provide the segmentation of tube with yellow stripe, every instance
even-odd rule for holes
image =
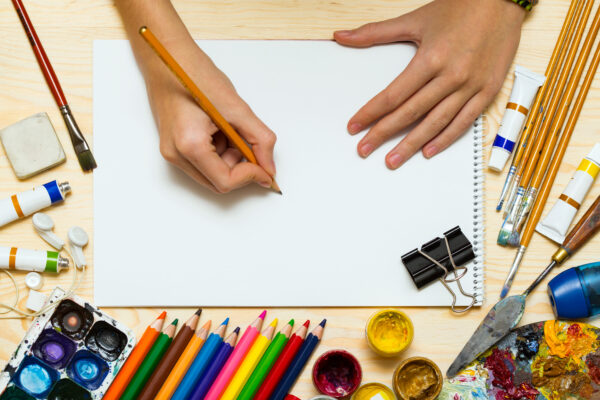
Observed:
[[[522,130],[526,118],[533,101],[538,90],[543,84],[545,80],[545,76],[533,72],[523,67],[517,65],[515,68],[515,79],[509,100],[498,131],[493,144],[488,164],[489,168],[496,171],[502,171],[518,140]]]
[[[536,227],[536,231],[561,245],[564,241],[569,227],[600,170],[600,143],[597,143],[586,157],[582,160],[570,181],[558,200],[547,215]]]
[[[70,193],[71,188],[68,182],[59,183],[55,180],[34,188],[29,191],[22,192],[0,200],[0,227],[10,223],[18,219],[23,218],[52,205],[63,201],[68,193]]]
[[[60,271],[69,267],[69,260],[61,256],[58,252],[41,250],[21,249],[14,247],[0,247],[0,269],[55,273],[59,273]]]

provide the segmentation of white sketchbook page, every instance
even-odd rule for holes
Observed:
[[[397,172],[386,169],[383,156],[398,140],[388,143],[364,161],[356,154],[356,144],[362,135],[351,137],[346,131],[346,123],[356,110],[397,76],[414,54],[414,46],[399,44],[360,50],[345,48],[329,41],[200,41],[200,45],[232,80],[240,94],[279,138],[276,146],[277,180],[283,191],[283,197],[255,185],[224,196],[212,195],[160,157],[157,132],[148,103],[144,84],[127,41],[94,41],[94,151],[100,167],[94,173],[95,247],[95,303],[102,306],[410,306],[450,305],[452,299],[439,282],[417,291],[401,261],[401,255],[459,224],[468,238],[473,238],[474,138],[473,129],[446,151],[429,161],[418,154]],[[473,271],[463,280],[466,291],[473,292]]]

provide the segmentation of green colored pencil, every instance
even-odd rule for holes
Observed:
[[[178,323],[178,319],[176,319],[163,330],[146,356],[131,380],[120,399],[121,400],[135,400],[138,396],[166,351],[172,342]]]
[[[251,400],[258,390],[288,341],[295,321],[292,318],[288,323],[274,338],[257,365],[236,400]]]

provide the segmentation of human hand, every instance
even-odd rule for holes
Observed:
[[[385,89],[363,106],[348,122],[348,132],[355,134],[371,126],[368,132],[358,144],[358,154],[365,158],[382,144],[407,127],[423,118],[421,122],[386,155],[386,165],[392,169],[398,168],[421,148],[424,156],[430,158],[442,151],[460,137],[493,99],[500,89],[518,46],[521,28],[526,12],[523,8],[507,0],[435,0],[412,12],[390,20],[367,24],[355,30],[334,32],[334,38],[340,44],[355,47],[367,47],[378,44],[405,41],[414,42],[418,47],[417,53],[403,72]]]
[[[145,74],[150,102],[160,134],[160,152],[166,160],[178,167],[199,183],[218,193],[225,193],[253,182],[267,188],[271,187],[275,170],[273,152],[276,136],[252,111],[248,105],[240,98],[230,81],[194,43],[190,42],[186,51],[179,50],[178,54],[183,55],[184,59],[178,59],[192,79],[200,86],[202,90],[224,117],[251,146],[259,165],[243,160],[240,151],[233,147],[225,136],[202,110],[183,87],[166,68],[160,68]]]

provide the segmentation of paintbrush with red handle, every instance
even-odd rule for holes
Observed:
[[[96,162],[88,145],[72,114],[58,79],[27,13],[21,0],[12,0],[13,4],[28,38],[39,65],[44,75],[46,81],[62,115],[68,130],[76,154],[81,167],[85,171],[90,171],[97,167]]]

